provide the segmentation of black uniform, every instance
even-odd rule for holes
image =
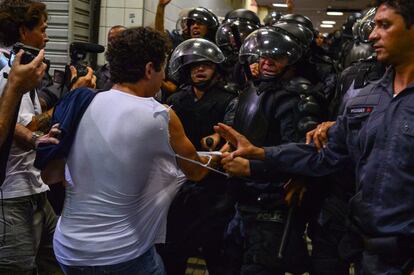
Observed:
[[[226,191],[226,178],[221,175],[211,173],[208,177],[197,183],[187,181],[182,187],[175,198],[170,208],[167,225],[167,237],[166,246],[160,250],[168,274],[184,274],[188,257],[200,255],[205,258],[209,274],[225,274],[226,259],[223,255],[223,239],[225,228],[234,212],[234,203]],[[203,137],[213,134],[213,126],[220,122],[231,122],[225,119],[230,116],[232,103],[237,94],[225,88],[222,83],[217,83],[210,88],[205,93],[200,99],[196,98],[191,85],[183,86],[167,100],[167,104],[171,105],[183,124],[186,135],[195,146],[197,150],[202,150],[200,142]]]
[[[289,176],[280,176],[270,181],[259,181],[239,180],[235,183],[238,195],[237,214],[229,229],[229,234],[233,237],[237,237],[237,232],[241,232],[242,243],[241,248],[243,252],[241,263],[241,274],[283,274],[288,271],[300,273],[306,271],[308,262],[306,246],[303,238],[304,226],[304,219],[300,215],[295,215],[290,232],[283,260],[277,259],[277,251],[280,245],[286,219],[288,208],[284,201],[284,190],[283,185]],[[297,126],[300,117],[298,109],[300,98],[298,94],[287,90],[288,82],[283,82],[277,81],[262,81],[256,86],[251,83],[247,89],[240,95],[239,102],[234,123],[234,128],[243,134],[257,146],[266,146],[282,144],[298,140]]]

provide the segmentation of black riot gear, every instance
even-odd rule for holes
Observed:
[[[236,20],[243,21],[247,21],[258,26],[260,26],[260,19],[256,13],[250,10],[246,9],[237,9],[227,13],[225,17],[225,22],[233,21]]]
[[[328,110],[322,106],[327,105],[323,95],[321,85],[317,85],[313,86],[311,82],[303,77],[295,77],[288,82],[285,86],[285,90],[289,92],[298,94],[300,98],[298,105],[298,111],[299,119],[297,127],[297,132],[299,136],[304,137],[307,132],[315,128],[326,116]]]
[[[235,21],[227,22],[223,23],[218,29],[216,33],[216,43],[226,56],[227,58],[231,54],[239,55],[238,54],[241,45],[249,34],[258,29],[258,26],[247,21],[233,20]]]
[[[358,12],[352,13],[354,14],[349,15],[346,21],[342,27],[343,33],[343,35],[347,37],[351,37],[353,36],[353,32],[352,29],[357,20],[361,18],[362,14]]]
[[[264,19],[263,22],[265,26],[270,26],[278,22],[282,16],[282,13],[276,11],[272,11],[268,13]]]
[[[192,23],[193,21],[198,22],[207,26],[208,28],[208,32],[206,37],[205,38],[211,41],[214,41],[215,33],[219,25],[219,21],[216,15],[207,9],[202,7],[198,7],[193,9],[189,11],[188,16],[186,19],[186,23],[189,30]]]
[[[170,77],[175,80],[179,83],[188,82],[188,78],[189,74],[186,70],[189,66],[189,65],[200,62],[211,62],[217,64],[222,63],[225,59],[224,55],[217,45],[205,39],[199,38],[192,38],[194,39],[189,39],[183,42],[177,46],[170,57],[169,68]]]
[[[281,17],[279,21],[282,22],[291,22],[300,24],[304,26],[309,29],[309,30],[314,31],[313,23],[312,23],[311,19],[306,16],[298,14],[286,14]]]
[[[289,34],[280,32],[271,27],[263,27],[250,34],[245,40],[240,50],[239,57],[241,63],[250,63],[257,62],[261,56],[274,59],[284,59],[287,66],[295,64],[301,57],[303,53],[300,43]]]
[[[301,42],[303,47],[307,49],[309,49],[314,37],[312,31],[306,27],[304,25],[292,22],[281,22],[274,24],[273,27],[282,31],[282,32],[286,32],[292,35]]]
[[[373,20],[376,12],[376,8],[372,8],[365,12],[361,19],[356,22],[353,27],[354,41],[352,46],[347,54],[344,58],[343,68],[349,67],[352,63],[368,58],[374,55],[374,50],[371,44],[368,40],[370,34],[374,28],[375,24]]]
[[[372,8],[365,12],[361,20],[358,22],[356,32],[356,36],[360,42],[367,43],[369,42],[369,36],[373,30],[375,26],[374,18],[376,12],[376,8]]]

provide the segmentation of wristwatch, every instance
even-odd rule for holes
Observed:
[[[41,131],[34,131],[36,132],[32,132],[32,136],[31,139],[34,149],[38,148],[37,147],[37,139],[45,134]]]

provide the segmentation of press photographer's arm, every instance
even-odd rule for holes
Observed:
[[[16,125],[14,136],[14,141],[23,149],[28,150],[36,147],[38,138],[49,131],[50,126],[50,122],[53,112],[54,107],[45,112],[35,115],[30,118],[24,118],[21,124],[19,121]],[[95,88],[96,84],[96,78],[93,74],[93,70],[89,67],[87,67],[87,75],[78,78],[76,70],[74,67],[71,67],[71,79],[77,78],[76,79],[72,86],[72,90],[81,87],[86,87]],[[26,119],[31,119],[27,122]]]
[[[45,72],[47,65],[43,63],[44,55],[44,50],[41,50],[36,58],[30,63],[25,65],[19,64],[24,51],[21,51],[17,54],[14,62],[8,77],[8,80],[3,94],[0,100],[0,146],[2,146],[9,132],[12,121],[20,100],[24,93],[33,89],[38,86]]]

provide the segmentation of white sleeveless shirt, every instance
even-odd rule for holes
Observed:
[[[91,103],[80,122],[71,151],[67,160],[66,175],[69,185],[66,189],[66,195],[63,213],[57,224],[54,237],[54,250],[58,261],[66,265],[87,266],[112,265],[130,260],[143,254],[156,243],[165,242],[166,220],[169,206],[179,187],[185,180],[185,176],[177,166],[174,152],[169,144],[169,118],[168,109],[153,99],[134,96],[112,89],[112,90],[98,94]]]

